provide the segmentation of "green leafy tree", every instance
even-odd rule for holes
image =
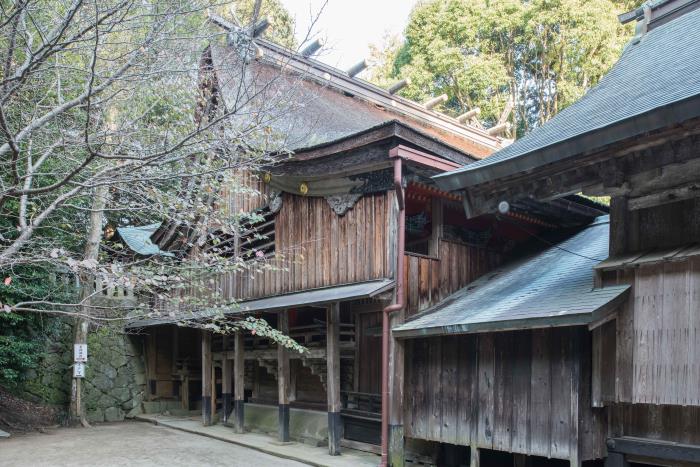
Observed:
[[[444,93],[448,95],[446,111],[455,115],[476,107],[481,108],[481,117],[488,125],[497,122],[509,99],[515,106],[510,118],[520,134],[548,120],[560,110],[581,97],[585,91],[598,81],[616,60],[629,36],[630,29],[619,24],[616,15],[630,7],[629,2],[613,0],[435,0],[419,4],[412,12],[403,42],[391,44],[378,55],[380,65],[374,72],[372,79],[382,84],[400,77],[411,77],[412,84],[402,91],[403,96],[419,101]]]

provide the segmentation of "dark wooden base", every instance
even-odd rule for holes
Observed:
[[[278,438],[280,442],[289,442],[290,440],[289,424],[290,414],[290,409],[289,404],[281,404],[277,407],[279,408],[278,427]]]
[[[339,412],[328,412],[328,433],[329,455],[340,455],[341,452],[340,441],[342,437],[342,420]]]
[[[212,424],[211,401],[211,396],[202,396],[202,419],[203,425],[208,426]]]
[[[233,411],[232,416],[235,433],[244,433],[244,409],[245,405],[243,400],[233,400]]]
[[[405,462],[404,441],[404,429],[403,425],[389,425],[389,465],[393,467],[403,467]]]
[[[229,393],[223,393],[222,396],[222,418],[225,424],[227,422],[231,413],[232,407],[232,395]]]

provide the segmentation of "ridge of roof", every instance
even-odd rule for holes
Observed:
[[[505,147],[511,140],[491,135],[485,130],[460,123],[457,119],[442,113],[430,110],[420,104],[405,98],[390,93],[385,89],[371,83],[358,77],[349,75],[344,71],[321,62],[310,57],[306,57],[297,52],[290,50],[264,38],[254,38],[254,43],[263,50],[262,57],[255,59],[264,63],[296,72],[306,79],[349,96],[358,98],[389,112],[407,117],[416,121],[469,140],[492,151]]]

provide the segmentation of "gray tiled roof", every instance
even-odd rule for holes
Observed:
[[[655,28],[642,36],[639,42],[629,44],[619,60],[605,77],[580,100],[562,111],[550,121],[509,146],[484,159],[436,178],[444,188],[455,189],[474,185],[539,167],[545,164],[560,161],[597,148],[700,115],[700,13],[698,9]]]
[[[586,228],[567,240],[542,252],[513,263],[509,263],[478,279],[412,320],[392,329],[396,337],[409,337],[556,326],[583,325],[599,319],[622,299],[629,286],[617,286],[595,289],[593,285],[593,267],[598,261],[607,257],[609,232],[608,216],[602,216]]]

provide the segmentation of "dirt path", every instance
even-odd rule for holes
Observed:
[[[27,466],[185,466],[270,466],[301,466],[305,464],[278,458],[243,447],[220,441],[142,422],[124,422],[109,424],[101,424],[89,429],[69,428],[51,430],[46,434],[36,433],[18,436],[0,441],[0,466],[22,467]]]

